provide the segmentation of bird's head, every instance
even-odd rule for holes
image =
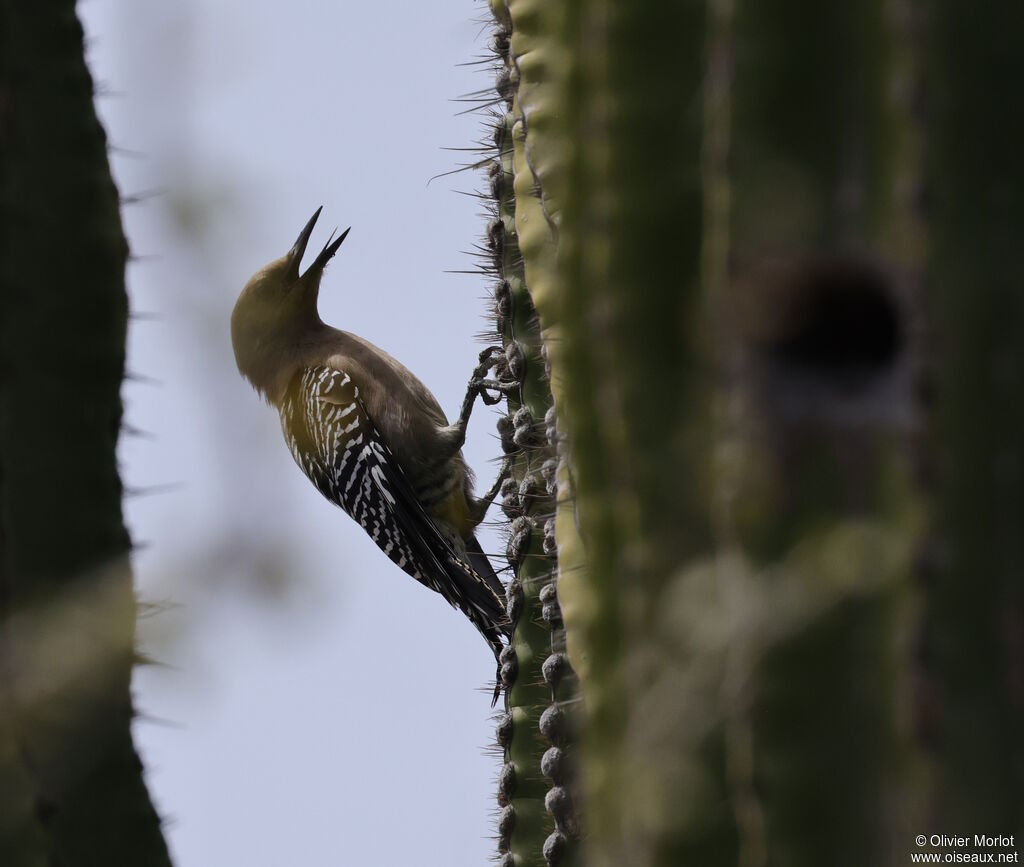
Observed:
[[[321,205],[303,228],[294,244],[287,254],[263,267],[249,280],[238,298],[231,317],[232,343],[239,371],[262,393],[268,394],[279,376],[281,366],[309,330],[320,324],[317,308],[319,287],[325,267],[348,235],[349,228],[336,238],[333,234],[310,266],[300,275],[300,264],[315,225],[322,210]]]

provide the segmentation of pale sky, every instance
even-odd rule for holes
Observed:
[[[324,320],[377,342],[417,373],[454,416],[479,350],[487,280],[444,272],[475,267],[468,254],[484,231],[480,202],[456,193],[485,187],[479,172],[426,181],[469,158],[443,147],[469,147],[486,135],[480,115],[459,116],[455,97],[490,86],[492,78],[467,63],[484,54],[486,5],[474,1],[388,4],[219,0],[168,4],[88,0],[79,6],[89,38],[89,62],[102,93],[99,109],[113,147],[113,169],[123,196],[143,196],[123,213],[135,260],[128,273],[133,311],[125,398],[128,424],[150,435],[124,437],[121,452],[124,480],[133,490],[168,485],[127,499],[127,521],[141,549],[134,559],[141,598],[157,607],[141,624],[142,648],[162,664],[136,674],[137,739],[177,867],[485,864],[494,851],[496,756],[489,693],[495,666],[489,650],[467,620],[393,566],[354,522],[321,498],[290,461],[274,412],[237,376],[227,323],[237,294],[253,270],[284,253],[317,206],[325,209],[310,247],[318,250],[333,226],[354,228],[325,277],[320,310]],[[484,489],[495,474],[494,410],[477,407],[466,453]],[[493,531],[482,540],[489,552],[503,547]]]

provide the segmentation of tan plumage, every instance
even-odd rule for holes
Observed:
[[[474,535],[487,504],[472,497],[472,476],[461,453],[468,413],[466,406],[458,422],[452,425],[427,387],[397,360],[368,341],[322,323],[316,306],[323,269],[348,234],[348,230],[327,244],[304,274],[299,275],[299,264],[320,211],[307,223],[291,251],[258,271],[242,291],[231,317],[232,340],[239,371],[280,413],[283,431],[297,463],[322,493],[357,519],[385,552],[407,572],[435,590],[468,616],[498,655],[507,632],[502,587]]]

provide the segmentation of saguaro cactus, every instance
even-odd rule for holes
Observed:
[[[115,450],[120,424],[127,305],[124,283],[126,248],[120,222],[118,197],[107,163],[105,136],[94,111],[92,82],[84,62],[82,33],[71,1],[42,4],[0,3],[0,863],[14,867],[105,864],[169,865],[168,854],[131,739],[130,677],[134,660],[135,607]]]
[[[1009,34],[1021,34],[1022,14],[986,3],[970,22],[959,21],[953,5],[891,0],[839,6],[724,0],[655,4],[492,0],[509,56],[501,87],[510,97],[515,229],[547,359],[567,498],[560,489],[558,594],[585,707],[578,717],[583,858],[591,865],[904,863],[922,830],[999,817],[999,834],[1019,833],[1022,777],[1012,736],[1022,722],[1020,536],[1007,531],[1022,519],[1019,412],[993,413],[1020,380],[1019,334],[1024,330],[1012,238],[1020,233],[1024,157],[1008,143],[1019,124],[1012,95],[1024,70]],[[953,62],[961,26],[970,69]]]
[[[919,205],[927,240],[924,284],[933,331],[927,394],[932,398],[931,427],[924,448],[932,522],[917,565],[925,612],[919,656],[916,720],[929,757],[929,832],[942,833],[948,827],[991,827],[993,834],[1015,834],[1019,845],[1024,836],[1024,760],[1020,735],[1024,725],[1024,537],[1024,413],[1017,398],[1024,386],[1024,271],[1019,246],[1024,221],[1024,152],[1013,144],[1024,130],[1024,118],[1017,95],[1024,84],[1024,58],[1018,48],[1024,29],[1024,9],[989,1],[973,7],[969,19],[955,2],[926,3],[907,18],[918,40],[922,86],[916,106],[923,144]]]
[[[574,795],[574,723],[577,707],[577,679],[568,658],[557,589],[558,553],[555,543],[555,510],[558,491],[557,433],[546,352],[520,249],[516,210],[526,201],[513,187],[522,142],[516,142],[517,109],[512,82],[516,72],[510,62],[508,16],[499,20],[492,43],[496,59],[501,110],[492,116],[495,153],[487,162],[489,197],[493,213],[486,237],[488,270],[494,275],[496,325],[504,352],[494,360],[499,379],[519,385],[508,398],[509,415],[500,420],[501,440],[511,471],[502,491],[502,508],[508,519],[508,561],[514,572],[508,588],[508,612],[515,628],[503,661],[501,676],[506,687],[506,712],[498,720],[498,738],[505,759],[499,782],[499,850],[503,866],[536,862],[565,865],[575,863],[579,829]]]

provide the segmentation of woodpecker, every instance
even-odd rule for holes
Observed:
[[[458,421],[451,425],[431,391],[406,367],[367,340],[325,324],[319,316],[317,303],[323,270],[349,234],[349,229],[329,240],[306,271],[300,275],[300,262],[323,207],[314,212],[288,253],[259,270],[242,290],[231,316],[232,343],[239,372],[278,411],[284,438],[296,463],[321,494],[355,519],[394,563],[466,615],[498,657],[510,632],[504,604],[504,589],[474,534],[501,481],[480,500],[472,496],[472,477],[461,451],[473,402],[485,387],[502,388],[502,384],[482,378],[488,367],[484,353],[469,387]],[[501,692],[498,677],[492,705]]]

